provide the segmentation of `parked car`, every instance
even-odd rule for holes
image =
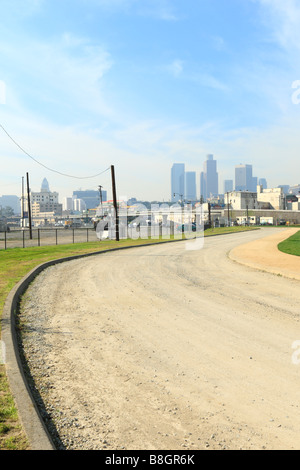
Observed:
[[[194,233],[197,229],[196,223],[192,222],[194,223],[187,224],[183,224],[178,226],[177,229],[178,231],[185,232],[185,231],[188,232],[194,231]]]

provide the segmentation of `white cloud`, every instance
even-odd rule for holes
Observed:
[[[183,61],[176,59],[168,66],[167,67],[167,68],[171,74],[175,77],[178,77],[183,71]]]
[[[286,49],[295,48],[299,51],[300,45],[300,5],[298,0],[255,0],[261,5],[263,14],[262,18],[266,26],[272,30],[272,35],[273,39]]]
[[[14,92],[25,105],[25,101],[30,101],[40,108],[44,106],[45,112],[48,105],[57,106],[58,117],[68,113],[77,112],[81,110],[99,115],[112,116],[113,112],[105,97],[103,89],[103,79],[114,64],[110,54],[100,45],[91,42],[87,39],[65,32],[62,36],[51,42],[34,42],[23,37],[17,38],[17,42],[23,45],[18,48],[13,40],[2,46],[0,50],[2,63],[4,67],[7,61],[8,69],[12,70],[13,63],[18,65],[14,76],[10,71],[10,83],[7,83],[7,87],[14,88]],[[18,81],[21,75],[23,80]]]
[[[206,87],[225,92],[229,89],[227,84],[223,82],[211,74],[201,69],[197,66],[193,68],[192,64],[186,64],[184,68],[184,61],[177,59],[170,64],[165,67],[165,68],[170,74],[176,78],[180,77],[184,80],[196,83],[197,84],[202,87]]]

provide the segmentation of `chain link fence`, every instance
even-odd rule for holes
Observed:
[[[40,228],[36,229],[32,229],[32,239],[30,236],[30,229],[18,230],[11,229],[9,232],[0,232],[0,249],[17,248],[23,248],[40,246],[44,246],[76,243],[93,242],[99,241],[99,239],[94,228],[70,228],[66,229],[62,228]]]

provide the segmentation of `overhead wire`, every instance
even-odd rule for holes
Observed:
[[[22,152],[35,162],[43,167],[48,170],[66,177],[77,179],[91,179],[99,176],[110,170],[110,167],[94,175],[86,176],[76,176],[61,172],[57,170],[51,168],[42,163],[35,158],[22,148],[8,132],[3,126],[1,123],[0,126],[1,128],[9,138]]]

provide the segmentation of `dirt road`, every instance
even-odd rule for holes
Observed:
[[[48,412],[58,427],[63,445],[68,449],[181,449],[300,449],[300,367],[294,342],[300,339],[300,295],[299,282],[252,269],[238,264],[228,258],[227,253],[236,245],[259,239],[282,229],[266,229],[259,231],[206,238],[203,250],[191,251],[185,249],[185,242],[128,250],[65,263],[48,269],[38,277],[29,290],[24,303],[22,319],[29,322],[24,342],[30,363]]]

